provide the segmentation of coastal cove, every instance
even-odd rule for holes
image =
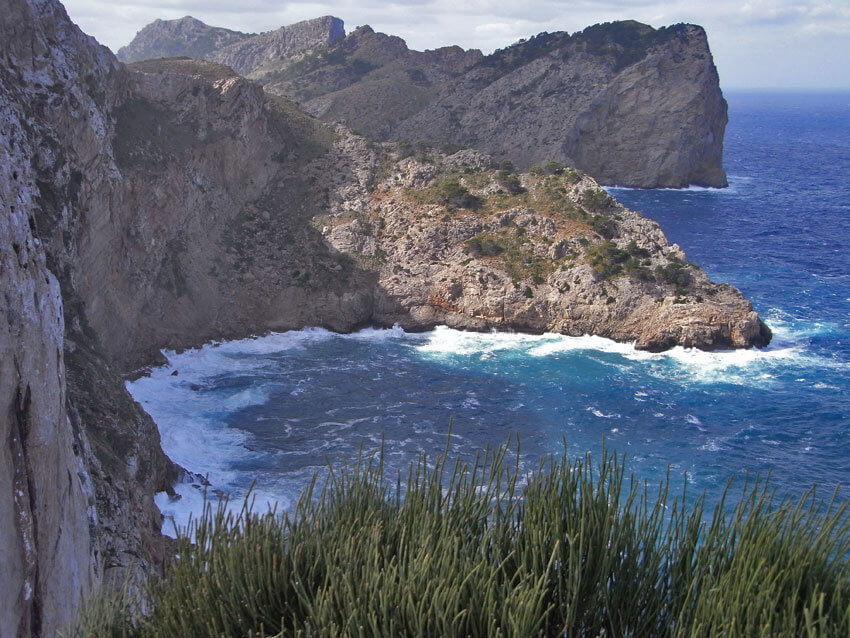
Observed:
[[[444,328],[416,335],[393,329],[339,335],[312,328],[167,355],[170,364],[127,386],[160,426],[165,452],[192,472],[207,474],[216,489],[231,490],[237,499],[256,476],[258,500],[290,505],[314,472],[330,461],[351,460],[361,445],[368,451],[383,443],[392,465],[402,468],[422,450],[432,456],[443,451],[451,418],[453,451],[465,455],[518,434],[526,468],[534,469],[541,454],[560,451],[562,439],[572,455],[598,451],[604,435],[607,447],[627,454],[638,477],[655,482],[670,468],[671,476],[687,475],[694,493],[705,489],[716,500],[729,474],[770,471],[779,490],[797,494],[816,482],[825,498],[837,484],[849,484],[850,400],[844,394],[850,375],[850,263],[847,252],[847,176],[850,172],[850,95],[726,92],[731,114],[724,151],[730,187],[725,189],[651,190],[609,189],[624,205],[658,221],[671,242],[675,242],[716,281],[727,281],[740,288],[775,333],[767,349],[709,353],[679,348],[656,355],[600,338],[459,332]],[[162,493],[157,501],[163,511],[181,521],[200,506],[199,490],[180,484],[183,500],[173,503]]]
[[[505,635],[850,635],[850,399],[850,231],[850,93],[722,93],[706,30],[683,15],[666,27],[625,19],[528,37],[488,54],[454,45],[420,51],[365,24],[347,33],[341,19],[327,14],[258,33],[241,33],[192,18],[156,19],[117,55],[75,25],[60,0],[0,0],[0,441],[0,637],[68,636]],[[375,453],[382,459],[359,474],[329,473]],[[749,489],[755,474],[771,475],[774,492]],[[462,462],[447,483],[441,459]],[[775,494],[806,498],[797,508]]]

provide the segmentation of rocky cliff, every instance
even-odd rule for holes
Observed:
[[[397,138],[425,139],[480,148],[525,167],[555,159],[584,170],[603,183],[642,187],[681,187],[689,185],[726,186],[726,178],[722,168],[722,143],[728,114],[703,28],[682,24],[656,30],[633,21],[593,26],[572,36],[562,33],[541,35],[489,56],[442,90],[427,107],[398,126],[392,135]]]
[[[679,344],[706,348],[763,344],[760,321],[736,290],[711,285],[699,269],[686,265],[682,251],[670,247],[657,225],[623,209],[589,178],[574,170],[550,167],[550,175],[519,175],[507,169],[495,170],[493,158],[468,151],[449,157],[430,149],[398,145],[379,146],[340,127],[332,130],[218,64],[175,58],[133,64],[132,98],[117,107],[113,152],[123,179],[112,194],[112,220],[126,231],[119,244],[104,244],[92,235],[78,286],[84,298],[98,300],[87,305],[88,318],[114,360],[125,370],[146,363],[163,346],[178,348],[221,337],[320,325],[343,332],[368,323],[423,329],[442,323],[474,329],[500,328],[583,334],[587,332],[638,342],[639,348],[664,349]],[[476,254],[476,241],[495,242],[492,254]],[[447,188],[465,193],[472,205],[442,191]],[[481,267],[491,273],[486,284],[475,284]],[[110,296],[97,295],[105,280],[109,281]],[[448,283],[467,280],[460,294]]]
[[[225,64],[233,68],[236,72],[250,77],[270,71],[280,69],[283,61],[296,59],[306,52],[317,49],[322,50],[345,36],[343,21],[330,15],[315,19],[304,21],[268,32],[255,35],[245,40],[217,50],[208,56],[209,60]]]
[[[707,347],[764,345],[770,334],[735,288],[711,283],[650,221],[620,207],[587,176],[556,164],[526,175],[472,150],[446,155],[420,145],[375,144],[340,127],[331,128],[218,63],[170,58],[126,66],[74,26],[56,0],[0,0],[0,207],[0,409],[3,441],[0,490],[0,635],[55,635],[93,583],[151,570],[163,558],[153,493],[169,489],[179,472],[162,453],[155,425],[125,391],[120,375],[157,360],[159,348],[196,345],[207,340],[315,325],[345,331],[370,323],[422,329],[441,323],[473,329],[495,328],[601,334],[656,350],[678,344]],[[444,67],[465,66],[463,51],[438,54]]]
[[[486,56],[454,46],[425,52],[410,51],[402,39],[361,27],[347,36],[328,37],[312,50],[301,48],[293,56],[274,43],[273,33],[203,54],[204,59],[226,63],[266,86],[266,90],[298,101],[310,112],[328,122],[342,122],[351,129],[377,140],[420,140],[443,147],[474,147],[526,168],[555,159],[593,174],[601,183],[643,187],[726,186],[726,178],[722,168],[722,144],[728,113],[703,28],[685,24],[658,29],[632,21],[595,25],[577,33],[544,33]],[[160,23],[161,51],[170,50],[169,31],[159,22],[143,29],[142,34]],[[193,55],[189,46],[174,53]],[[250,54],[234,55],[249,48]]]
[[[383,163],[384,173],[365,200],[322,219],[324,235],[341,251],[372,263],[378,275],[372,322],[418,330],[442,324],[469,330],[506,329],[574,335],[595,334],[622,341],[634,341],[639,349],[658,351],[677,345],[705,348],[765,345],[771,336],[748,302],[732,286],[711,283],[699,268],[687,262],[679,246],[670,246],[657,224],[618,204],[592,179],[575,170],[551,165],[539,174],[517,174],[504,167],[496,169],[491,157],[467,150],[448,156],[435,153],[408,158],[404,146]]]
[[[145,570],[161,553],[158,530],[160,519],[152,498],[154,491],[167,488],[177,475],[161,451],[156,426],[128,395],[86,318],[84,300],[77,294],[79,236],[88,223],[102,226],[105,241],[113,241],[108,220],[97,216],[119,177],[111,158],[110,104],[122,98],[126,75],[110,53],[70,23],[61,5],[51,1],[1,0],[0,5],[0,199],[0,412],[0,433],[3,443],[0,470],[0,551],[0,636],[54,635],[70,619],[82,595],[101,577],[123,580],[126,570]]]

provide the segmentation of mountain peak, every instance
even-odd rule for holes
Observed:
[[[189,15],[173,20],[156,20],[146,26],[138,32],[132,42],[117,52],[118,59],[124,62],[134,62],[148,59],[185,56],[196,58],[202,58],[213,51],[250,37],[250,34],[217,27],[212,27]]]
[[[118,51],[117,56],[120,60],[127,63],[161,58],[187,57],[231,64],[239,73],[249,73],[253,67],[266,63],[265,56],[279,57],[295,54],[319,46],[329,45],[345,37],[344,22],[339,18],[328,15],[303,21],[259,34],[249,34],[218,27],[212,27],[189,15],[182,18],[170,20],[157,19],[141,29],[129,44]]]

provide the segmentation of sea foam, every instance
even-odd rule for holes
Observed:
[[[813,363],[804,347],[806,327],[797,332],[788,322],[778,322],[774,344],[765,349],[708,352],[678,347],[660,354],[637,350],[632,343],[621,343],[595,336],[572,337],[556,334],[533,335],[504,332],[474,333],[441,326],[427,333],[409,334],[400,329],[367,329],[345,336],[314,328],[214,344],[182,352],[164,351],[168,364],[152,370],[149,376],[127,384],[128,389],[153,417],[161,433],[163,449],[178,464],[209,479],[212,491],[234,494],[233,508],[239,508],[251,478],[241,468],[254,466],[257,459],[274,451],[253,449],[252,434],[232,426],[228,420],[236,411],[265,404],[274,390],[288,390],[291,396],[309,395],[312,376],[306,375],[285,389],[275,372],[281,356],[335,339],[386,344],[395,340],[412,356],[433,360],[450,368],[460,361],[492,358],[496,365],[501,357],[534,359],[576,357],[577,362],[588,358],[611,367],[636,371],[679,383],[722,383],[757,386],[769,384],[776,368]],[[369,431],[369,417],[332,419],[329,413],[324,421],[308,424],[292,419],[280,428],[314,428],[313,439],[302,440],[305,449],[289,450],[285,454],[312,459],[341,448],[340,438],[350,436],[354,428],[367,428],[357,436],[380,446],[380,433]],[[280,476],[264,476],[255,494],[257,506],[288,508],[319,466],[310,460],[296,471]],[[175,524],[185,527],[190,513],[196,516],[203,510],[204,491],[193,484],[177,485],[181,499],[173,502],[166,494],[157,495],[157,503],[168,518],[162,528],[169,533]],[[412,440],[392,442],[387,451],[391,457],[410,457],[423,443]],[[585,409],[599,419],[621,418],[619,412],[611,406],[591,405]],[[482,409],[479,398],[469,391],[460,401],[461,409]],[[383,410],[385,418],[394,418],[396,411],[390,402]],[[647,400],[647,392],[635,391],[635,401]],[[686,422],[699,425],[699,419],[689,414]],[[716,440],[707,449],[715,449]]]
[[[617,356],[606,361],[611,365],[630,363],[645,364],[643,371],[664,378],[684,375],[687,380],[697,383],[723,383],[760,386],[770,383],[772,371],[779,367],[797,364],[801,366],[812,366],[811,356],[793,339],[776,339],[776,345],[763,349],[747,349],[707,351],[679,346],[660,353],[638,350],[633,342],[624,343],[597,336],[588,335],[576,337],[550,333],[535,335],[502,332],[474,333],[460,331],[442,326],[428,333],[425,343],[416,347],[419,352],[431,355],[438,355],[445,359],[456,355],[467,356],[490,357],[495,354],[549,357],[572,353],[591,352]]]

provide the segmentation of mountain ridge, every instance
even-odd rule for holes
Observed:
[[[313,46],[306,40],[293,55],[265,45],[253,35],[252,46],[240,42],[205,54],[204,59],[232,65],[239,72],[264,85],[267,91],[295,100],[309,112],[326,121],[343,123],[354,131],[379,141],[419,140],[448,148],[473,147],[524,168],[559,160],[594,175],[602,184],[641,187],[727,186],[722,164],[722,143],[728,115],[704,29],[696,25],[680,24],[657,29],[633,20],[596,24],[576,33],[542,33],[484,56],[480,51],[449,47],[421,52],[409,49],[402,39],[377,32],[365,25],[346,35],[340,30],[333,38],[313,36]],[[250,53],[234,57],[232,50],[250,48]]]

